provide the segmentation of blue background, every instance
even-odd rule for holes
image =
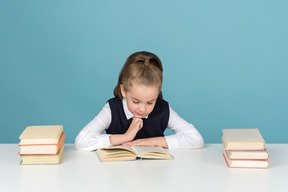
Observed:
[[[149,0],[141,1],[93,0],[79,1],[73,0],[41,1],[37,0],[15,1],[1,1],[0,10],[0,84],[1,88],[0,101],[0,143],[19,143],[18,137],[27,125],[63,124],[66,135],[66,143],[73,143],[77,134],[102,108],[107,100],[113,96],[113,90],[117,82],[118,74],[126,59],[132,52],[145,50],[157,54],[163,62],[164,70],[163,94],[165,98],[179,115],[194,125],[203,136],[206,143],[221,143],[222,128],[259,128],[267,143],[288,143],[288,100],[288,24],[288,1],[252,0],[233,1],[227,0],[181,1],[159,1]]]

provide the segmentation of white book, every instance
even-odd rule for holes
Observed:
[[[222,140],[225,150],[264,150],[265,148],[265,142],[262,136],[257,128],[253,128],[255,129],[222,129],[223,133]]]

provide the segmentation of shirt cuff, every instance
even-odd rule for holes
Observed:
[[[168,149],[172,149],[179,148],[179,144],[177,139],[175,135],[168,135],[170,136],[165,136],[166,141],[168,146]]]
[[[101,146],[106,147],[112,146],[110,142],[110,135],[112,134],[101,134],[99,138],[100,140]]]

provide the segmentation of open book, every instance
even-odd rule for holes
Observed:
[[[122,161],[129,160],[148,159],[173,159],[173,158],[164,148],[160,147],[150,147],[134,146],[130,146],[123,145],[119,146],[115,146],[102,148],[96,150],[98,156],[101,161]]]

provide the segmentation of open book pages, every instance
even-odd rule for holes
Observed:
[[[96,150],[97,153],[101,161],[123,161],[127,160],[146,159],[173,159],[173,158],[164,148],[160,147],[152,147],[132,146],[128,146],[120,145],[122,146],[117,146],[107,147]]]

